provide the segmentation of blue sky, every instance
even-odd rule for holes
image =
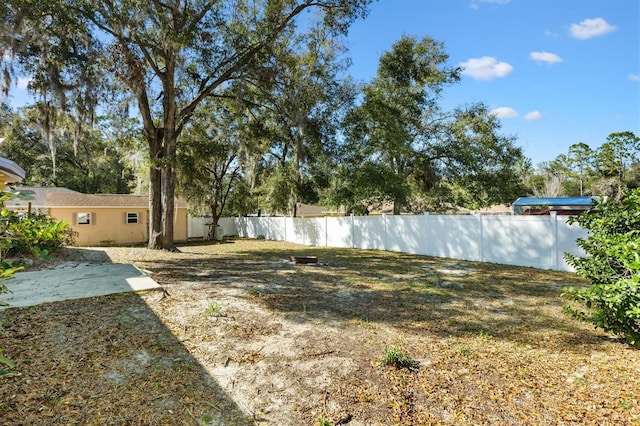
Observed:
[[[353,63],[350,72],[357,80],[368,81],[376,75],[379,56],[403,35],[420,37],[429,36],[444,43],[451,64],[466,67],[460,82],[444,91],[441,103],[446,109],[482,100],[501,118],[502,133],[517,136],[517,143],[534,164],[555,159],[558,154],[566,154],[571,144],[583,142],[596,149],[612,132],[631,131],[640,137],[640,0],[380,0],[373,4],[366,20],[356,22],[350,29],[347,43]]]
[[[451,64],[466,67],[461,81],[443,92],[441,105],[447,109],[480,101],[486,103],[501,119],[503,134],[517,136],[517,143],[534,164],[552,160],[559,154],[566,154],[571,144],[584,142],[595,148],[605,141],[610,132],[631,131],[640,137],[640,0],[380,0],[373,3],[368,17],[353,24],[346,40],[353,63],[350,72],[357,80],[368,82],[376,75],[379,56],[403,35],[420,37],[429,36],[444,43]],[[26,79],[22,79],[12,88],[10,102],[16,106],[26,102]]]

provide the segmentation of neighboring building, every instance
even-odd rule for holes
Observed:
[[[148,242],[149,228],[149,199],[147,195],[103,194],[85,194],[65,188],[34,187],[18,186],[16,190],[31,194],[31,200],[11,199],[6,204],[7,209],[27,211],[31,206],[31,211],[45,213],[59,221],[67,221],[76,233],[76,245],[83,246],[126,245],[144,243]],[[174,241],[187,241],[187,202],[176,199],[174,219]]]
[[[498,204],[487,207],[474,211],[483,215],[511,215],[512,209],[510,204]]]
[[[78,233],[76,237],[76,244],[82,246],[134,244],[147,242],[149,233],[149,199],[147,195],[99,194],[74,194],[54,193],[46,196],[45,204],[49,209],[49,214],[58,220],[63,220],[68,222],[74,231]],[[186,241],[188,222],[187,203],[181,200],[176,200],[174,218],[174,241]]]
[[[560,215],[574,215],[582,213],[591,209],[595,205],[595,201],[600,197],[542,197],[530,198],[526,198],[518,198],[512,205],[512,214],[517,215],[547,215],[553,211]]]
[[[5,158],[0,157],[0,190],[5,190],[7,183],[18,183],[22,181],[25,177],[25,171],[19,166],[14,162]]]
[[[296,217],[321,217],[327,215],[327,212],[325,207],[317,205],[312,205],[301,203],[297,203],[296,208]]]
[[[23,186],[19,185],[14,187],[15,190],[29,197],[26,198],[13,198],[5,202],[5,206],[9,209],[16,211],[29,211],[37,213],[49,214],[49,209],[45,202],[46,196],[54,194],[83,194],[81,193],[67,188],[49,187],[39,187]]]

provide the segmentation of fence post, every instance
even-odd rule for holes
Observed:
[[[382,250],[388,250],[388,243],[387,245],[388,239],[388,231],[387,214],[383,212],[382,216],[383,222],[383,237],[382,246],[383,244]]]
[[[350,214],[351,222],[351,234],[352,244],[352,248],[355,248],[355,225],[354,214],[352,213]]]
[[[552,221],[553,233],[553,237],[554,257],[553,262],[554,260],[554,270],[559,270],[559,253],[558,230],[557,211],[550,211],[550,220]]]
[[[419,248],[420,246],[421,253],[431,255],[435,252],[432,242],[429,242],[427,238],[421,238]],[[421,218],[423,220],[424,226],[423,224],[424,229],[428,229],[428,220],[431,213],[427,211],[423,211]]]
[[[326,213],[324,216],[325,226],[325,247],[329,246],[328,245],[328,221]]]
[[[484,262],[484,239],[483,224],[483,220],[482,213],[480,212],[476,212],[475,215],[476,215],[478,219],[479,229],[480,239],[479,243],[480,259],[481,262]]]

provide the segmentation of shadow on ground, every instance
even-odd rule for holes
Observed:
[[[256,250],[236,252],[232,255],[216,252],[206,245],[184,247],[184,257],[159,263],[142,261],[139,265],[152,271],[154,279],[161,283],[195,282],[213,288],[239,282],[245,288],[247,300],[260,304],[275,312],[281,312],[301,321],[324,319],[336,322],[364,322],[389,324],[418,333],[429,333],[444,337],[460,335],[479,334],[531,345],[564,345],[563,340],[572,337],[583,344],[598,343],[603,337],[561,314],[563,287],[582,283],[574,274],[484,263],[458,261],[397,253],[382,253],[374,251],[306,247],[295,250],[261,249],[258,241]],[[291,255],[319,257],[321,265],[293,265],[287,262]]]
[[[154,291],[142,296],[131,293],[52,303],[29,308],[10,308],[0,313],[0,332],[3,354],[16,363],[9,377],[3,377],[0,389],[0,416],[3,424],[22,425],[103,424],[200,424],[237,425],[254,424],[256,419],[249,418],[192,356],[173,333],[158,318],[145,299],[163,297],[162,291]]]

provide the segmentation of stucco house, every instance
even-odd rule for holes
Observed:
[[[27,210],[30,206],[32,211],[36,211],[47,214],[59,221],[66,221],[77,234],[75,243],[80,246],[128,245],[148,242],[149,231],[149,200],[147,195],[111,194],[85,194],[65,188],[54,188],[17,186],[16,190],[32,193],[32,199],[27,201],[16,199],[7,202],[6,207],[15,210]],[[174,226],[174,241],[186,241],[188,233],[188,223],[187,202],[179,199],[175,203]]]

